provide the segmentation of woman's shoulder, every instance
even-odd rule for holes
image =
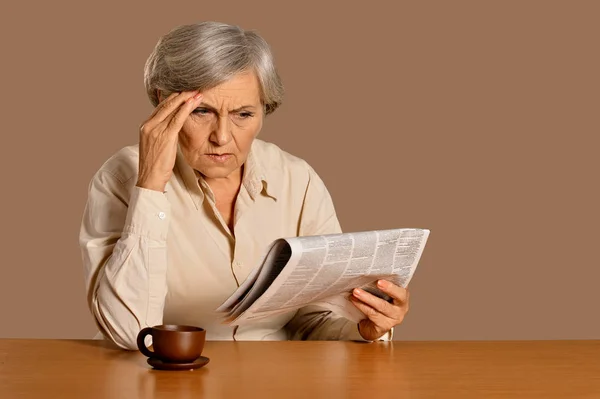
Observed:
[[[304,196],[308,187],[314,187],[319,191],[326,191],[325,184],[319,175],[311,165],[305,160],[282,149],[276,144],[255,139],[253,150],[257,160],[260,164],[264,173],[264,177],[267,181],[267,185],[271,187],[274,193],[281,192],[287,192],[294,196]]]
[[[314,171],[307,161],[282,149],[281,147],[271,142],[267,142],[259,139],[255,139],[253,145],[253,150],[264,169],[271,172],[290,173],[298,173],[305,174]]]
[[[137,180],[139,160],[139,144],[136,144],[123,147],[111,155],[100,167],[96,173],[96,177],[100,177],[104,175],[110,175],[124,185],[133,180]]]

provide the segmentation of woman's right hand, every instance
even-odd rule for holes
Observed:
[[[136,186],[148,189],[163,192],[173,172],[176,157],[179,133],[186,119],[201,101],[202,97],[198,91],[174,93],[158,104],[153,112],[140,128],[139,153],[139,174]]]

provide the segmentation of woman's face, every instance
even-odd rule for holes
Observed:
[[[208,178],[222,178],[227,177],[241,167],[246,160],[253,141],[261,129],[264,116],[263,108],[261,103],[259,82],[255,74],[251,72],[239,73],[220,85],[201,93],[203,96],[201,104],[193,111],[184,124],[179,134],[180,146],[188,164]]]

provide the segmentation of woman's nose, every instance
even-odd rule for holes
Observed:
[[[231,141],[232,135],[230,129],[230,123],[226,117],[220,117],[217,123],[216,127],[211,134],[211,141],[220,146],[224,145]]]

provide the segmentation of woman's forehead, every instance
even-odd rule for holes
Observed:
[[[204,98],[216,97],[218,98],[251,101],[256,101],[260,94],[260,89],[258,79],[254,73],[244,72],[235,75],[231,78],[215,87],[203,91]]]

